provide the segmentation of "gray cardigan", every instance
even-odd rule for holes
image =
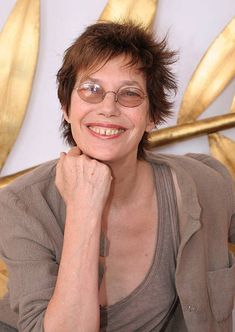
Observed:
[[[186,325],[189,332],[232,332],[232,320],[233,300],[235,292],[235,266],[233,257],[228,251],[227,241],[235,242],[235,195],[234,184],[226,169],[214,159],[206,155],[190,154],[183,156],[167,155],[148,153],[148,161],[152,163],[154,169],[160,162],[169,165],[176,175],[177,181],[181,195],[181,203],[179,211],[180,223],[185,224],[178,253],[176,272],[176,287],[182,308]],[[11,318],[6,319],[7,315],[1,316],[1,302],[0,305],[0,319],[14,326],[16,318],[18,319],[18,330],[23,331],[43,332],[43,318],[48,303],[54,291],[62,250],[65,215],[65,205],[54,184],[56,160],[42,165],[35,170],[21,177],[6,188],[0,191],[0,254],[7,265],[10,273],[9,284],[10,304],[15,313]],[[6,302],[6,298],[2,303],[2,309]]]

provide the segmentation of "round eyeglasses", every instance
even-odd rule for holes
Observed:
[[[94,104],[101,103],[104,99],[107,93],[113,93],[115,96],[115,102],[117,102],[121,105],[125,107],[129,107],[131,108],[136,107],[142,104],[145,98],[147,97],[142,90],[138,88],[133,86],[121,87],[117,92],[111,91],[105,91],[99,84],[90,82],[85,82],[75,89],[77,92],[79,97],[84,101],[88,103]]]

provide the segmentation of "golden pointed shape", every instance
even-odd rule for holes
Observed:
[[[235,76],[235,17],[232,20],[215,40],[209,48],[196,69],[188,86],[183,98],[178,117],[178,124],[194,121],[214,100],[223,90],[227,85]]]
[[[230,111],[233,112],[235,112],[235,97],[234,95],[233,99]]]
[[[39,41],[39,30],[40,0],[18,0],[5,25],[0,35],[0,171],[3,166],[10,151],[16,139],[22,124],[26,111],[32,87],[32,83],[35,71],[37,60]]]
[[[226,166],[232,175],[235,180],[235,141],[232,140],[222,135],[216,133],[214,134],[210,134],[208,137],[210,148],[212,155]]]
[[[148,138],[149,147],[151,148],[187,139],[197,136],[214,133],[220,130],[224,130],[229,129],[235,126],[235,114],[225,114],[225,115],[208,118],[202,120],[198,120],[194,122],[181,124],[181,125],[174,126],[156,130],[151,133]],[[1,186],[1,178],[0,180],[0,188]]]
[[[235,257],[235,245],[230,243],[229,244],[229,250],[234,253],[233,254]]]
[[[228,138],[217,133],[218,134],[212,134],[208,136],[209,144],[212,155],[223,163],[228,169],[231,173],[235,180],[235,141],[232,140]],[[231,107],[230,111],[235,114],[235,96],[234,96]]]
[[[0,189],[6,186],[11,182],[20,176],[36,168],[38,166],[34,166],[34,167],[29,168],[18,172],[7,176],[1,177],[0,178]]]
[[[121,22],[126,20],[130,20],[136,23],[139,23],[146,28],[150,28],[153,22],[155,15],[156,11],[157,1],[155,0],[124,0],[126,1],[120,0],[109,0],[102,13],[99,20],[116,21]]]
[[[7,292],[8,291],[7,288],[8,276],[8,272],[5,264],[1,259],[0,262],[0,299],[4,297],[4,296]]]

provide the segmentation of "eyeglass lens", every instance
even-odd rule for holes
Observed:
[[[107,93],[111,93],[115,94],[115,101],[116,101],[123,106],[128,107],[135,107],[140,105],[143,101],[145,97],[143,91],[136,87],[123,87],[116,92],[113,91],[109,91],[105,92],[103,88],[99,85],[94,83],[83,83],[78,89],[77,87],[77,92],[80,98],[85,101],[89,103],[93,103],[94,104],[102,102],[105,97]]]

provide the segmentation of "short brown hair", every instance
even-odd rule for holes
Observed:
[[[170,67],[175,61],[175,52],[167,50],[166,38],[159,42],[154,38],[153,34],[142,27],[130,22],[124,23],[104,22],[100,22],[89,26],[85,30],[66,51],[62,66],[57,74],[58,90],[58,97],[63,108],[68,113],[70,108],[71,96],[77,77],[80,71],[93,70],[115,57],[123,54],[129,56],[131,61],[127,64],[131,66],[141,64],[140,70],[144,72],[146,78],[150,117],[156,124],[162,123],[171,113],[172,104],[171,99],[172,92],[176,93],[177,88],[175,79]],[[71,132],[71,126],[63,117],[61,125],[62,134],[66,142],[72,146],[76,145]],[[139,159],[144,157],[144,147],[147,147],[147,133],[145,133],[139,145],[138,154]]]

